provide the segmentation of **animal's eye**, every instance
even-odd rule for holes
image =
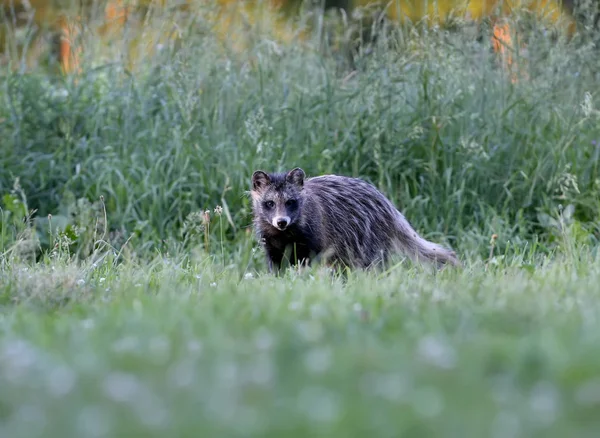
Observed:
[[[268,208],[273,208],[275,205],[274,201],[270,200],[265,202],[265,206]]]
[[[297,201],[294,199],[290,199],[286,201],[285,204],[287,207],[291,207],[295,206]]]

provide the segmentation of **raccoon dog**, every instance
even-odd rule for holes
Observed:
[[[326,175],[307,178],[303,169],[295,168],[287,173],[269,174],[259,170],[253,173],[251,195],[252,199],[255,231],[265,250],[269,271],[280,270],[285,256],[291,264],[308,263],[317,259],[334,266],[345,266],[353,268],[370,268],[388,261],[390,254],[399,252],[418,262],[424,261],[440,265],[460,265],[455,253],[451,250],[423,239],[387,198],[372,185],[360,179],[334,175]]]

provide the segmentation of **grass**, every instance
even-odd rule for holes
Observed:
[[[183,39],[164,42],[155,30],[169,28],[175,18],[155,15],[145,29],[155,53],[138,52],[141,61],[132,67],[129,42],[101,48],[98,41],[83,39],[85,68],[78,75],[59,77],[40,67],[24,72],[2,65],[0,89],[0,436],[352,436],[372,433],[381,436],[596,436],[600,426],[596,413],[600,404],[599,302],[600,128],[597,87],[600,58],[584,31],[569,41],[519,15],[511,20],[527,44],[527,57],[517,57],[519,80],[513,83],[490,50],[488,27],[456,22],[454,30],[384,27],[374,45],[361,47],[351,64],[340,48],[349,43],[342,38],[326,45],[324,36],[340,35],[323,26],[303,45],[281,43],[274,32],[248,35],[249,49],[240,53],[209,33],[199,17],[180,15],[176,22]],[[364,177],[385,192],[424,236],[456,248],[466,268],[435,273],[402,263],[383,273],[352,272],[342,279],[318,268],[271,277],[252,235],[248,190],[253,169],[282,170],[300,166],[311,176],[329,172]]]
[[[202,260],[183,265],[165,256],[142,265],[103,263],[78,267],[60,261],[34,268],[15,264],[4,271],[0,347],[0,414],[3,436],[162,436],[166,434],[180,436],[355,436],[369,433],[379,436],[594,436],[600,427],[596,413],[600,402],[598,336],[600,262],[586,254],[578,261],[548,261],[529,271],[516,260],[486,269],[477,263],[460,273],[446,271],[435,277],[415,269],[399,269],[384,277],[355,272],[344,281],[319,271],[276,278],[266,275],[240,277],[240,272],[219,270]]]
[[[125,66],[129,45],[112,47],[116,54],[99,57],[93,40],[82,58],[88,67],[78,77],[53,77],[38,69],[28,74],[4,73],[0,117],[5,137],[2,144],[0,193],[9,195],[16,177],[41,221],[37,230],[46,235],[45,217],[50,214],[67,222],[79,198],[94,203],[104,196],[111,229],[127,237],[135,231],[137,249],[157,250],[156,242],[178,235],[188,214],[222,205],[227,215],[224,232],[230,251],[247,239],[246,228],[250,223],[249,201],[244,195],[253,169],[279,170],[302,166],[309,176],[332,172],[367,178],[394,200],[416,227],[433,238],[443,239],[467,255],[484,258],[489,235],[499,234],[499,246],[510,240],[528,241],[539,235],[547,238],[555,234],[546,216],[556,217],[560,206],[574,205],[574,216],[595,245],[598,239],[598,160],[600,136],[596,92],[598,58],[594,48],[580,37],[572,41],[555,40],[539,26],[524,33],[529,57],[519,64],[530,79],[512,84],[489,47],[489,30],[465,24],[457,32],[383,30],[371,54],[358,56],[353,70],[315,36],[305,47],[278,44],[276,38],[263,37],[242,54],[227,51],[222,40],[192,31],[192,18],[179,18],[185,38],[145,57],[132,72]]]

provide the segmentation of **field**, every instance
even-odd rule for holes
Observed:
[[[514,54],[511,73],[491,49],[489,23],[454,22],[450,28],[384,26],[371,46],[350,44],[348,27],[330,16],[304,32],[310,36],[298,44],[282,43],[273,29],[247,30],[248,50],[236,51],[187,16],[177,16],[181,39],[156,42],[152,31],[173,26],[173,17],[157,16],[147,24],[150,51],[135,54],[142,59],[132,69],[127,44],[102,47],[91,39],[82,54],[82,70],[64,77],[41,65],[33,69],[5,63],[0,75],[0,437],[207,436],[307,436],[532,437],[596,437],[600,431],[600,172],[600,111],[597,104],[600,61],[593,31],[583,28],[570,39],[523,14],[508,20],[527,48]],[[350,272],[336,276],[324,269],[288,270],[280,277],[270,276],[251,230],[250,179],[254,169],[285,170],[300,166],[310,175],[332,173],[359,176],[373,183],[392,199],[422,235],[455,248],[465,267],[436,272],[406,263],[396,263],[383,272]]]

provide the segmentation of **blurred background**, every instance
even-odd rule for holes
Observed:
[[[599,16],[586,14],[596,0],[543,0],[525,1],[476,0],[468,2],[457,0],[424,1],[418,0],[375,1],[371,0],[259,0],[249,1],[217,0],[211,1],[177,0],[2,0],[2,16],[4,25],[0,34],[4,62],[13,62],[25,58],[30,66],[49,60],[58,61],[65,70],[70,71],[79,51],[83,49],[84,34],[98,40],[98,44],[107,46],[115,39],[121,40],[128,35],[136,50],[143,50],[152,39],[144,25],[152,15],[169,16],[171,27],[153,30],[166,38],[178,36],[174,28],[184,15],[194,14],[208,29],[239,49],[244,43],[240,28],[255,27],[272,27],[276,29],[276,39],[289,42],[295,37],[294,32],[283,22],[299,17],[303,10],[342,11],[347,21],[359,17],[363,29],[384,18],[397,23],[411,23],[446,24],[465,19],[477,20],[498,18],[525,9],[553,22],[563,21],[572,33],[575,28],[575,15],[581,21],[597,21]]]

